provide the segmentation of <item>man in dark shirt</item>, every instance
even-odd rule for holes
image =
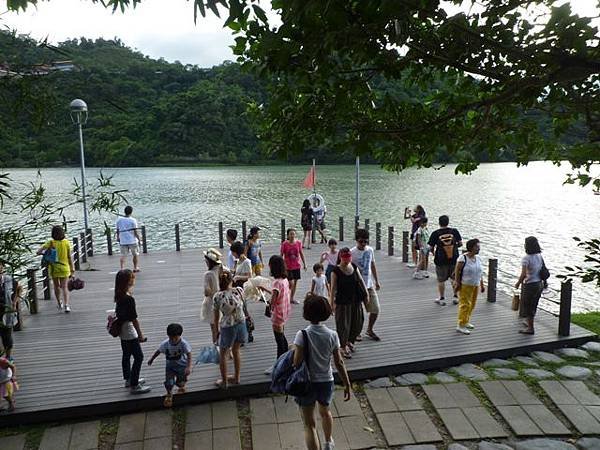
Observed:
[[[458,249],[462,244],[462,239],[458,230],[449,227],[449,217],[443,214],[439,219],[440,228],[432,233],[428,242],[431,251],[434,255],[434,262],[436,269],[436,273],[438,284],[439,298],[434,302],[442,306],[446,306],[445,295],[445,281],[449,279],[454,280],[454,269],[458,255]],[[457,304],[458,302],[455,297],[452,303]]]

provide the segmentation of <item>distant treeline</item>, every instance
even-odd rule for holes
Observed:
[[[78,136],[69,116],[69,102],[75,98],[85,99],[89,108],[89,119],[84,128],[86,163],[92,166],[128,166],[180,164],[245,164],[275,162],[261,153],[260,144],[246,111],[249,102],[261,103],[267,100],[266,85],[253,75],[243,72],[238,64],[227,62],[209,69],[152,59],[127,47],[120,40],[69,40],[52,48],[25,37],[19,37],[7,32],[0,32],[0,74],[25,73],[38,64],[69,60],[76,66],[72,71],[53,71],[46,75],[0,76],[0,162],[5,167],[34,167],[76,165],[79,160]],[[353,162],[353,156],[336,153],[322,149],[306,149],[305,154],[292,157],[287,162],[305,162],[316,156],[321,164]],[[513,160],[514,154],[509,149],[502,154],[502,160]],[[439,161],[448,162],[447,155],[440,153]],[[384,89],[394,89],[387,83]],[[365,162],[375,162],[365,157]]]

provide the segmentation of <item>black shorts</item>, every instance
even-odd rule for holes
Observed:
[[[312,231],[312,226],[310,225],[303,225],[302,227],[303,231]]]
[[[296,269],[292,270],[287,270],[287,276],[288,280],[297,280],[301,278],[301,274],[300,269]]]
[[[11,328],[5,327],[0,326],[0,338],[2,342],[2,345],[5,351],[9,349],[12,349],[13,345],[12,330]]]

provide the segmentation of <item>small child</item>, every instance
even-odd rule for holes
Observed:
[[[8,411],[12,412],[15,408],[15,401],[14,396],[15,392],[18,388],[16,377],[16,366],[6,358],[2,357],[0,359],[0,397],[4,398],[8,402],[9,406]]]
[[[328,242],[329,251],[325,252],[321,255],[320,263],[328,262],[327,263],[325,274],[328,284],[331,280],[331,274],[334,268],[338,263],[338,256],[339,252],[337,248],[338,243],[335,239],[331,238]]]
[[[330,289],[329,284],[324,274],[324,269],[322,263],[315,263],[313,269],[315,275],[312,279],[312,281],[310,293],[317,296],[328,298],[330,297]]]
[[[167,393],[164,402],[165,407],[172,407],[172,390],[175,384],[179,387],[177,393],[184,393],[187,379],[191,372],[192,357],[190,344],[184,339],[182,339],[183,327],[177,323],[170,323],[167,328],[167,333],[168,339],[164,340],[149,360],[148,365],[152,365],[153,361],[163,352],[166,358],[165,386]]]
[[[418,279],[429,278],[429,274],[427,270],[428,266],[428,260],[429,248],[428,243],[430,234],[427,228],[428,219],[424,217],[420,219],[419,227],[415,233],[416,242],[415,245],[419,253],[418,264],[413,275],[413,279]]]

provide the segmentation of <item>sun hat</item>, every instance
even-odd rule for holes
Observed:
[[[204,256],[210,260],[218,264],[222,264],[221,263],[222,254],[219,251],[214,248],[209,248],[208,250],[203,252]]]

